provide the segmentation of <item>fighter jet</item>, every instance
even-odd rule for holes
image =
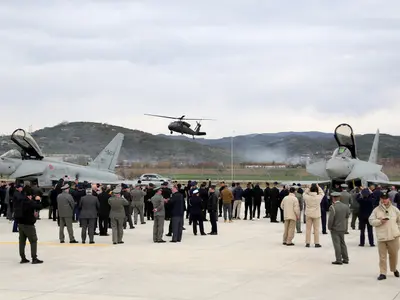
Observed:
[[[400,182],[390,182],[388,176],[382,172],[382,166],[377,163],[379,140],[379,130],[377,130],[373,143],[369,159],[368,161],[362,161],[357,157],[356,143],[352,127],[347,124],[341,124],[336,127],[334,134],[338,147],[333,153],[332,157],[328,160],[324,160],[310,164],[308,164],[306,168],[307,172],[320,178],[323,182],[332,181],[347,182],[355,180],[361,180],[361,182],[365,187],[368,182],[369,183],[400,185]]]
[[[134,184],[137,182],[127,182],[121,177],[115,174],[115,169],[124,137],[123,133],[118,133],[113,139],[88,166],[83,166],[65,162],[56,161],[48,157],[44,157],[41,150],[36,142],[30,134],[21,129],[16,129],[11,136],[11,140],[19,147],[19,151],[15,150],[11,150],[0,156],[0,174],[8,176],[9,178],[24,181],[32,181],[37,180],[39,187],[46,189],[50,187],[61,178],[73,181],[78,180],[80,183],[86,181],[90,183],[115,184],[119,184],[123,182],[129,184]]]

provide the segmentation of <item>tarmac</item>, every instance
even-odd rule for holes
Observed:
[[[359,231],[352,231],[346,237],[350,259],[350,265],[336,266],[330,263],[335,259],[330,235],[321,235],[322,248],[304,248],[305,233],[295,235],[295,247],[282,246],[283,223],[272,224],[266,219],[251,221],[235,221],[231,223],[223,223],[220,217],[218,236],[194,236],[186,220],[182,243],[153,244],[152,239],[152,221],[125,232],[123,245],[112,245],[110,237],[95,237],[96,244],[67,244],[60,244],[58,240],[58,228],[55,222],[46,219],[47,211],[43,211],[37,225],[39,258],[45,261],[43,265],[19,264],[18,245],[18,234],[11,233],[12,225],[2,217],[0,223],[0,298],[10,300],[34,299],[81,300],[131,299],[136,300],[209,300],[266,299],[283,300],[360,299],[387,300],[400,299],[400,280],[389,273],[387,280],[380,282],[376,280],[379,272],[377,247],[358,247]],[[74,223],[75,236],[80,242],[80,227]],[[210,224],[206,223],[206,232],[210,232]],[[27,257],[30,258],[30,250],[27,244]]]

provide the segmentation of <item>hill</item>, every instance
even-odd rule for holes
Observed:
[[[94,158],[118,132],[124,133],[125,137],[119,160],[127,160],[153,162],[167,161],[174,162],[176,166],[181,163],[220,162],[230,164],[231,154],[231,144],[233,141],[233,151],[235,158],[235,162],[243,161],[254,162],[267,162],[296,161],[303,157],[315,158],[330,155],[337,146],[332,133],[314,132],[289,132],[254,134],[216,139],[206,139],[200,138],[193,140],[187,137],[178,135],[154,135],[140,131],[106,124],[86,122],[75,122],[71,123],[63,123],[56,126],[41,129],[32,134],[45,154],[87,154]],[[389,158],[400,159],[400,137],[385,134],[381,134],[380,139],[379,154],[380,158]],[[356,135],[356,140],[359,157],[367,160],[373,143],[374,134]],[[9,141],[9,137],[0,137],[0,154],[14,147]]]
[[[112,139],[119,132],[123,133],[125,136],[119,159],[124,160],[145,161],[149,162],[170,161],[194,163],[205,161],[225,162],[230,160],[230,154],[227,150],[204,145],[200,145],[189,140],[174,140],[163,137],[160,137],[144,132],[106,124],[86,122],[74,122],[72,123],[65,123],[35,131],[32,135],[42,149],[43,153],[50,154],[62,153],[63,154],[87,154],[94,158]],[[0,146],[0,152],[2,153],[14,147],[14,143],[7,143],[4,141],[9,141],[10,137],[3,137]]]

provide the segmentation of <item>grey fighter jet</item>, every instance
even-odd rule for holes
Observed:
[[[325,182],[334,180],[338,181],[347,182],[355,180],[361,180],[361,183],[365,186],[368,182],[384,184],[400,185],[400,182],[390,182],[388,176],[382,172],[382,166],[377,163],[379,139],[379,129],[377,132],[374,139],[369,159],[368,161],[362,161],[357,156],[356,143],[352,127],[347,124],[341,124],[336,127],[334,136],[338,145],[338,147],[333,153],[332,157],[328,160],[324,160],[307,165],[307,172],[318,177]]]
[[[123,180],[123,178],[114,173],[124,136],[119,132],[113,139],[88,166],[83,166],[65,162],[56,161],[48,157],[44,157],[41,150],[36,142],[30,134],[21,129],[16,129],[11,136],[11,140],[19,147],[19,151],[15,150],[11,150],[0,156],[0,174],[8,176],[9,178],[24,181],[32,181],[37,180],[39,186],[45,189],[51,187],[53,183],[57,181],[61,178],[72,181],[78,180],[80,182],[86,181],[90,183],[115,184],[119,184],[123,182],[129,183]]]

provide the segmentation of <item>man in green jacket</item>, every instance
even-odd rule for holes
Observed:
[[[332,204],[329,209],[328,228],[331,232],[331,236],[333,244],[335,251],[336,260],[331,264],[337,265],[348,264],[349,260],[346,243],[344,238],[347,228],[348,221],[350,214],[350,210],[349,206],[340,202],[341,197],[341,193],[337,192],[333,192],[331,195],[332,200]]]

